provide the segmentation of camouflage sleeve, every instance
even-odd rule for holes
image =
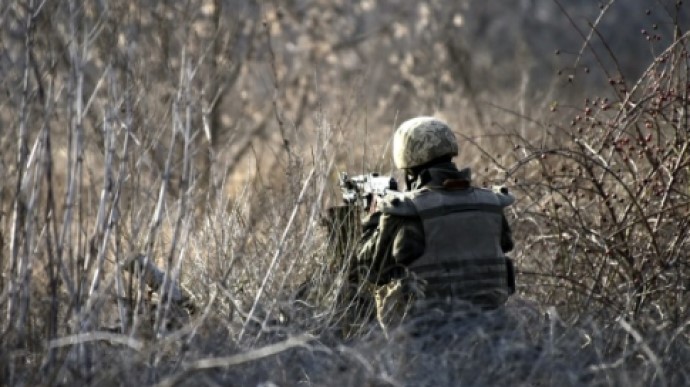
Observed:
[[[375,283],[384,283],[389,281],[391,277],[396,275],[396,269],[407,265],[423,254],[424,250],[424,237],[422,225],[418,219],[406,217],[401,217],[389,214],[377,214],[375,225],[365,223],[363,235],[359,243],[357,256],[359,275],[365,275],[367,279]],[[372,216],[367,221],[372,222]]]

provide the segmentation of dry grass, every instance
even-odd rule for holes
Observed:
[[[0,184],[0,380],[7,385],[360,385],[688,385],[687,365],[690,360],[687,265],[688,237],[688,38],[681,30],[635,82],[615,76],[581,105],[553,104],[550,115],[542,114],[524,90],[486,105],[461,74],[443,74],[460,48],[426,44],[451,31],[434,25],[423,31],[384,28],[366,39],[340,43],[349,48],[342,71],[316,71],[317,57],[340,58],[333,33],[308,14],[306,32],[293,19],[302,11],[246,5],[241,16],[230,16],[220,3],[98,6],[31,0],[0,6],[1,41],[8,54],[0,57],[0,70],[6,69],[0,106],[1,135]],[[373,322],[351,322],[352,309],[367,306],[349,302],[345,275],[352,244],[336,254],[332,231],[322,226],[326,209],[337,202],[337,171],[390,170],[386,142],[391,133],[400,112],[432,110],[457,126],[464,150],[459,162],[474,165],[478,184],[507,183],[519,199],[509,214],[518,244],[519,292],[504,310],[480,315],[471,311],[414,317],[386,338]],[[368,72],[351,69],[353,54],[397,58],[400,67],[394,75],[373,63]],[[145,256],[162,269],[162,289],[149,288],[132,259]],[[402,79],[387,103],[369,77],[387,78]],[[396,47],[419,47],[418,58],[436,58],[437,62],[400,58]],[[194,305],[177,305],[170,295],[180,282]],[[381,16],[363,5],[352,9],[352,19]],[[591,33],[585,51],[602,46],[599,34]],[[401,87],[415,88],[418,101],[404,97]],[[293,36],[306,47],[286,49]],[[350,20],[342,17],[342,31],[350,31]]]

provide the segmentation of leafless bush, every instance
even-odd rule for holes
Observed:
[[[581,107],[553,106],[556,112],[574,112],[569,124],[543,124],[544,136],[538,140],[526,138],[513,129],[509,134],[513,140],[512,162],[500,164],[506,178],[513,181],[522,198],[519,221],[532,236],[525,236],[530,258],[524,267],[533,271],[525,274],[531,284],[555,287],[547,293],[549,303],[559,303],[564,310],[577,314],[585,310],[600,310],[610,316],[651,319],[657,324],[670,323],[677,325],[687,320],[687,266],[684,259],[688,247],[687,134],[687,36],[679,32],[673,45],[660,54],[640,79],[632,84],[614,76],[609,80],[614,92],[607,97],[589,97]]]

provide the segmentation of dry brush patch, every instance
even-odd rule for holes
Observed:
[[[451,48],[431,45],[402,61],[403,85],[419,91],[420,106],[398,93],[397,101],[379,104],[370,124],[359,99],[376,87],[366,88],[367,76],[334,91],[308,87],[313,67],[301,64],[337,39],[310,10],[306,29],[318,37],[304,58],[283,48],[302,31],[298,24],[287,24],[277,10],[257,18],[258,8],[248,5],[244,19],[229,17],[226,8],[164,4],[126,9],[28,1],[20,7],[0,6],[0,17],[12,19],[12,31],[2,34],[15,62],[3,87],[12,89],[12,97],[0,104],[1,121],[18,130],[1,133],[0,306],[4,317],[0,332],[0,377],[9,384],[286,384],[343,385],[508,385],[519,379],[527,384],[687,384],[687,36],[680,35],[635,84],[611,77],[614,91],[607,97],[591,98],[580,108],[557,107],[556,123],[534,124],[522,117],[492,135],[469,129],[482,119],[472,112],[478,100],[434,97],[434,85],[451,90],[450,76],[440,70],[438,83],[422,81],[445,64],[418,60]],[[351,257],[352,243],[334,248],[338,236],[322,226],[324,209],[336,201],[336,170],[344,165],[385,170],[386,132],[372,129],[390,121],[391,111],[412,106],[440,110],[451,122],[462,123],[463,162],[478,162],[483,154],[488,170],[479,169],[480,183],[507,182],[520,199],[513,211],[521,294],[503,311],[485,315],[457,313],[439,321],[412,320],[386,339],[373,323],[366,322],[352,329],[347,301],[347,257]],[[346,42],[350,48],[375,50],[401,38],[411,46],[430,41],[447,28],[380,30],[381,40]],[[406,11],[443,13],[441,3]],[[354,17],[372,11],[363,4],[353,11]],[[181,284],[190,304],[177,302]],[[571,125],[559,123],[574,110]],[[442,107],[457,102],[461,112]],[[184,20],[180,28],[171,28],[176,20]]]
[[[513,143],[512,160],[499,165],[505,179],[511,181],[521,197],[519,223],[532,233],[523,240],[530,248],[524,267],[534,271],[525,277],[545,286],[555,286],[554,292],[547,292],[551,304],[557,300],[568,313],[578,313],[584,310],[599,310],[609,315],[630,318],[653,318],[659,324],[672,322],[674,326],[687,320],[687,277],[686,252],[688,247],[687,118],[687,36],[679,36],[677,41],[659,56],[640,79],[632,85],[617,77],[610,80],[614,92],[607,97],[589,97],[581,107],[559,107],[558,111],[573,111],[571,119],[563,124],[543,124],[544,135],[538,140],[526,138],[515,131],[506,134]]]

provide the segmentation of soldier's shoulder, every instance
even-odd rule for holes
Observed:
[[[382,213],[397,216],[409,217],[417,215],[417,211],[410,195],[406,193],[396,192],[392,192],[379,199],[378,206]]]
[[[475,190],[483,194],[491,197],[495,197],[501,207],[507,207],[511,205],[515,202],[515,198],[509,191],[507,187],[503,186],[494,186],[490,188],[475,188]]]

